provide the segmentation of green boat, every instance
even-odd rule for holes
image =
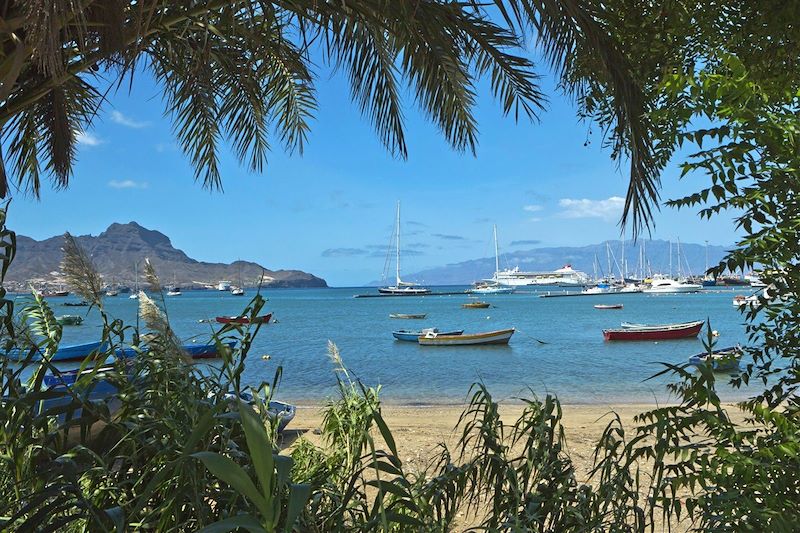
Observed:
[[[56,321],[63,326],[80,326],[83,322],[83,317],[76,315],[63,315],[56,317]]]

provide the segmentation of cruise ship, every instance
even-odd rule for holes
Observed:
[[[550,272],[530,272],[520,271],[518,267],[497,272],[494,279],[501,285],[510,286],[583,286],[589,284],[590,280],[588,275],[583,272],[574,270],[569,264],[561,268]]]

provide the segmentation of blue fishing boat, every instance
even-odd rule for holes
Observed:
[[[216,343],[212,344],[186,344],[181,347],[191,358],[196,359],[216,358],[219,357],[218,349]],[[234,341],[222,343],[232,349],[236,345]]]
[[[82,360],[94,352],[101,352],[102,341],[60,347],[50,359],[52,361],[59,361]],[[22,350],[15,348],[3,355],[8,359],[16,361],[22,361],[27,359],[29,355],[29,350]],[[40,361],[42,358],[42,352],[36,351],[31,357],[31,361]]]
[[[427,328],[419,331],[401,330],[392,332],[393,336],[400,341],[417,342],[419,337],[428,333],[429,332],[436,333],[442,335],[450,335],[454,336],[463,334],[463,330],[457,330],[446,332],[441,332],[436,328]]]
[[[729,371],[738,370],[743,351],[739,345],[731,347],[715,350],[710,355],[706,352],[695,355],[689,358],[689,364],[695,366],[699,366],[703,365],[708,366],[715,371]]]

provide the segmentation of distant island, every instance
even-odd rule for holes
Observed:
[[[174,284],[186,288],[210,288],[224,280],[238,286],[240,282],[246,287],[256,286],[261,282],[264,287],[328,287],[324,279],[299,270],[271,270],[251,261],[236,261],[229,264],[197,261],[173,246],[169,238],[161,232],[145,228],[135,222],[124,224],[114,223],[97,236],[88,235],[75,237],[77,241],[91,257],[99,272],[107,284],[134,287],[136,282],[136,263],[141,278],[143,259],[149,258],[164,284]],[[17,254],[5,278],[6,288],[10,290],[27,290],[29,285],[58,285],[61,281],[60,264],[62,260],[63,236],[56,236],[40,241],[21,235],[17,235]]]
[[[519,267],[523,271],[552,271],[569,264],[575,269],[585,272],[591,276],[606,274],[610,257],[612,273],[618,276],[623,257],[621,240],[613,240],[605,242],[577,247],[546,247],[500,253],[500,269]],[[431,268],[404,275],[405,280],[431,285],[466,285],[478,280],[491,277],[495,267],[494,257],[485,257]],[[729,246],[680,243],[680,260],[677,242],[672,242],[672,274],[702,275],[706,267],[706,254],[709,266],[715,266],[726,254]],[[670,266],[670,242],[665,240],[640,240],[639,243],[625,242],[624,260],[629,274],[635,274],[641,269],[640,258],[640,247],[643,243],[647,272],[667,274]],[[381,285],[381,281],[372,281],[369,286]],[[607,255],[607,243],[612,253]]]

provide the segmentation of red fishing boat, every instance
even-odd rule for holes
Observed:
[[[243,325],[252,324],[268,324],[272,317],[272,313],[252,318],[247,316],[218,316],[215,318],[216,322],[224,324],[239,324]]]
[[[625,324],[621,329],[609,329],[603,330],[604,340],[665,340],[696,337],[702,328],[704,321],[695,321],[684,323],[655,325],[637,324]]]

